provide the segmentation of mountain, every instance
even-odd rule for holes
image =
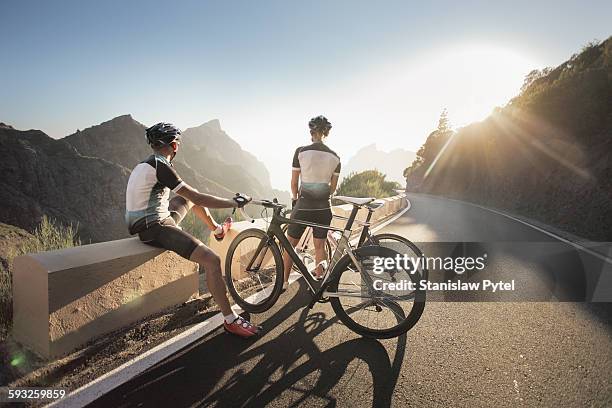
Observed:
[[[362,172],[366,170],[371,170],[376,169],[386,175],[386,180],[391,181],[395,181],[404,186],[405,180],[403,173],[404,169],[416,158],[416,154],[407,150],[401,149],[396,149],[389,152],[382,151],[377,149],[376,144],[371,144],[360,149],[355,155],[350,158],[348,162],[342,170],[343,175],[347,175],[353,172]]]
[[[151,154],[151,149],[145,141],[145,126],[133,119],[131,115],[123,115],[113,119],[77,132],[62,139],[75,148],[80,154],[90,157],[99,157],[124,167],[128,172],[140,162]],[[180,159],[181,151],[175,161],[175,166],[178,172],[185,181],[195,186],[202,191],[225,196],[233,194],[233,192],[197,173]]]
[[[196,127],[183,130],[183,144],[187,147],[176,157],[187,163],[197,172],[204,175],[208,178],[219,182],[226,186],[230,187],[233,192],[245,192],[255,197],[264,198],[272,198],[276,197],[285,201],[288,197],[288,193],[282,193],[279,197],[279,192],[271,187],[270,176],[264,164],[249,152],[243,150],[239,144],[231,138],[221,129],[220,122],[215,119]]]
[[[79,234],[84,242],[115,239],[127,236],[123,218],[123,211],[125,200],[124,188],[129,173],[125,168],[100,158],[81,156],[71,144],[63,140],[55,140],[39,130],[20,131],[3,125],[0,129],[0,170],[4,176],[0,180],[0,222],[18,226],[32,232],[45,214],[65,224],[78,225]]]
[[[528,76],[521,92],[504,107],[498,109],[484,121],[472,124],[455,132],[432,132],[418,154],[418,158],[407,171],[409,189],[463,199],[527,216],[593,240],[611,241],[610,221],[612,217],[612,37],[600,43],[592,43],[557,67],[533,72]]]
[[[218,120],[213,120],[195,128],[185,129],[181,147],[174,161],[177,171],[185,181],[202,191],[223,196],[230,196],[237,192],[242,192],[258,197],[274,197],[280,194],[288,197],[288,193],[279,192],[271,188],[269,175],[265,166],[252,155],[244,150],[222,130]],[[67,136],[65,140],[84,156],[99,157],[118,164],[130,170],[138,163],[152,153],[145,140],[145,126],[132,118],[131,115],[124,115]]]

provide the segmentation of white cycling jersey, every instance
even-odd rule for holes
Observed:
[[[180,178],[167,158],[158,154],[154,154],[135,167],[130,175],[126,191],[126,210],[125,217],[130,233],[134,234],[149,227],[153,224],[170,216],[169,207],[169,199],[170,191],[176,192],[185,184]]]

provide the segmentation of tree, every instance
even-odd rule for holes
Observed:
[[[404,177],[406,177],[408,186],[414,186],[419,184],[428,166],[434,161],[436,157],[453,133],[448,115],[448,110],[444,108],[439,117],[437,129],[430,133],[425,142],[417,153],[417,157],[409,167],[404,170]]]
[[[402,187],[397,182],[385,180],[385,175],[377,170],[368,170],[358,173],[351,173],[342,180],[337,191],[337,195],[342,195],[356,197],[371,197],[382,198],[396,195],[395,190]]]
[[[450,124],[450,122],[448,118],[448,112],[446,108],[444,108],[441,113],[440,116],[438,123],[437,131],[440,133],[445,133],[451,131]]]
[[[539,79],[547,76],[553,69],[549,67],[540,70],[539,69],[535,69],[531,71],[526,75],[522,86],[519,93],[524,93],[531,85]]]

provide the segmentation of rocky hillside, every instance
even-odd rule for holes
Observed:
[[[418,154],[418,158],[407,171],[409,189],[459,198],[507,210],[533,218],[594,240],[611,241],[612,237],[610,222],[612,218],[612,37],[603,42],[586,45],[582,51],[557,67],[533,72],[528,76],[520,94],[484,121],[470,125],[456,132],[436,130],[431,134]]]
[[[0,168],[3,176],[0,180],[0,222],[21,227],[32,232],[45,214],[65,224],[78,224],[79,234],[84,242],[114,239],[127,236],[123,220],[124,190],[129,172],[123,167],[100,158],[86,157],[79,154],[74,147],[62,140],[55,140],[39,130],[20,131],[4,125],[0,130]]]
[[[189,183],[195,186],[201,191],[226,196],[239,191],[262,197],[272,197],[280,193],[272,189],[268,172],[264,165],[248,152],[243,151],[241,147],[222,130],[218,120],[214,120],[197,127],[184,130],[181,148],[174,161],[178,173]],[[65,138],[82,155],[103,158],[131,170],[139,162],[151,154],[151,148],[146,144],[144,136],[145,126],[132,118],[131,115],[124,115],[75,133]]]

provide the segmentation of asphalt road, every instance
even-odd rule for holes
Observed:
[[[328,304],[318,304],[311,310],[303,309],[309,298],[303,283],[292,285],[272,310],[253,318],[267,330],[264,336],[256,340],[247,341],[229,336],[218,330],[92,403],[91,407],[122,407],[263,406],[286,407],[303,405],[324,407],[415,406],[501,406],[612,406],[612,316],[609,305],[577,302],[553,302],[549,300],[592,293],[592,285],[585,281],[584,264],[598,264],[567,245],[560,251],[551,237],[510,219],[464,203],[411,194],[412,209],[384,230],[409,237],[412,241],[495,242],[516,243],[520,249],[525,241],[556,248],[548,252],[536,250],[524,257],[512,247],[490,261],[494,276],[510,272],[528,287],[537,287],[530,297],[548,301],[534,302],[450,302],[443,296],[428,303],[420,321],[408,334],[396,339],[379,341],[360,338],[339,322]],[[551,254],[560,254],[564,262],[550,264]]]

